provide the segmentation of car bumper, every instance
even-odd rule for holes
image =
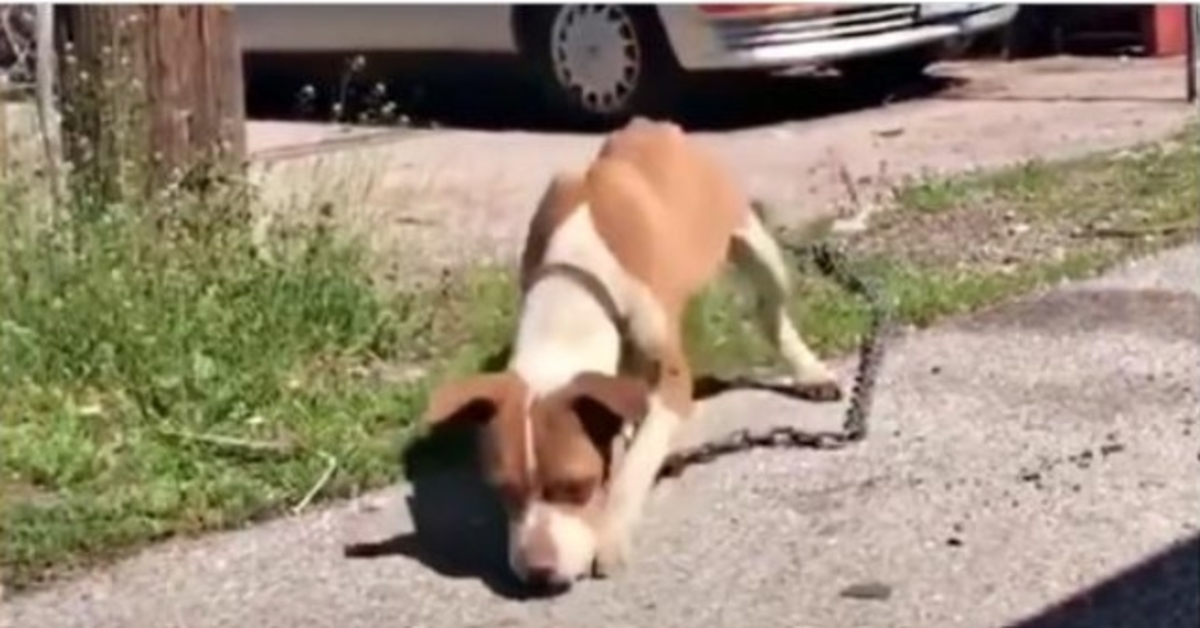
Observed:
[[[689,70],[762,69],[766,70],[806,65],[817,65],[911,48],[960,41],[1006,24],[1015,16],[1018,5],[976,3],[975,7],[959,13],[931,15],[922,12],[922,5],[849,5],[833,10],[809,5],[797,5],[758,12],[734,11],[709,15],[693,5],[662,5],[659,9],[663,24],[680,65]],[[932,9],[938,5],[923,5]]]

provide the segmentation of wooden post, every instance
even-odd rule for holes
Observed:
[[[1186,62],[1187,66],[1186,77],[1186,98],[1189,103],[1197,103],[1197,75],[1200,71],[1200,66],[1198,62],[1197,48],[1200,43],[1196,40],[1200,29],[1200,9],[1191,3],[1187,7],[1186,40]]]
[[[236,38],[234,9],[228,5],[76,5],[57,5],[60,80],[62,100],[64,152],[73,169],[73,182],[108,200],[150,193],[168,184],[181,182],[217,163],[240,167],[245,155],[245,124],[241,54]]]
[[[8,152],[9,135],[8,126],[8,112],[9,108],[8,97],[9,84],[7,74],[0,71],[0,179],[7,177],[8,163],[9,159]]]
[[[59,166],[60,154],[58,148],[58,130],[55,123],[56,117],[56,110],[54,105],[55,79],[53,6],[47,2],[41,2],[36,7],[35,65],[36,75],[36,105],[38,128],[42,141],[46,172],[55,211],[55,220],[62,196],[62,183]]]

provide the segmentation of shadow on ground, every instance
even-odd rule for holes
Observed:
[[[1200,535],[1195,535],[1164,550],[1094,586],[1084,590],[1030,618],[1014,624],[1009,628],[1126,628],[1136,626],[1163,628],[1194,628],[1200,625]]]
[[[470,462],[472,433],[459,432],[437,434],[416,442],[404,452],[402,463],[413,485],[407,503],[414,529],[380,540],[347,545],[343,552],[347,558],[362,559],[403,556],[416,561],[443,577],[478,579],[496,595],[510,599],[524,599],[530,595],[510,573],[505,555],[506,540],[502,512]]]
[[[1156,95],[1122,94],[1106,95],[1037,95],[973,93],[968,90],[936,94],[939,100],[972,102],[1049,103],[1053,104],[1070,103],[1166,103],[1179,102],[1184,96],[1177,97]]]
[[[512,576],[507,564],[504,516],[490,489],[483,483],[475,463],[475,433],[468,429],[444,429],[429,434],[412,442],[401,454],[404,475],[411,479],[411,495],[406,499],[414,530],[378,540],[350,544],[344,547],[344,556],[353,559],[370,559],[402,555],[416,561],[446,578],[477,578],[495,594],[510,599],[528,599],[533,595]],[[706,375],[695,379],[695,397],[698,401],[736,390],[756,389],[796,398],[797,394],[793,388],[746,378],[727,379]],[[502,351],[485,361],[484,370],[492,370],[506,353]]]
[[[351,77],[344,69],[345,61],[327,56],[302,62],[248,58],[247,107],[251,118],[330,121],[334,103],[365,99],[377,103],[367,108],[377,109],[379,101],[393,102],[411,126],[498,131],[574,132],[603,130],[570,126],[549,113],[541,103],[535,83],[507,61],[474,57],[448,59],[441,56],[430,58],[388,58]],[[886,92],[869,85],[853,85],[835,76],[774,77],[739,73],[725,73],[691,80],[673,118],[691,130],[734,130],[845,113],[908,99],[931,96],[962,82],[958,79],[931,76]],[[308,75],[284,74],[279,68],[304,68]],[[371,95],[382,83],[386,96],[381,99]],[[352,120],[362,112],[345,111],[346,119]],[[305,90],[316,97],[300,96]]]

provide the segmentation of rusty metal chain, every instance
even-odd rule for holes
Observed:
[[[891,332],[892,316],[890,304],[878,288],[851,270],[845,253],[829,241],[818,242],[788,248],[802,263],[810,261],[819,271],[843,288],[865,300],[870,310],[870,321],[859,347],[859,361],[854,384],[841,430],[835,432],[806,430],[790,426],[780,426],[761,431],[742,429],[721,438],[674,452],[664,462],[660,476],[676,477],[687,467],[707,463],[722,456],[758,448],[798,448],[822,450],[835,450],[864,439],[869,431],[868,420],[873,403],[875,387],[884,358],[887,339]]]

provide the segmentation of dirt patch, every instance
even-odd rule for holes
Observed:
[[[1072,242],[1069,230],[1053,224],[1032,224],[999,203],[987,203],[964,210],[933,213],[909,212],[893,217],[883,217],[877,231],[854,239],[853,246],[867,255],[886,256],[894,260],[926,265],[985,271],[1015,267],[1024,262],[1045,259],[1063,259]]]
[[[852,238],[853,246],[869,255],[883,255],[901,262],[987,272],[1010,269],[1038,261],[1062,261],[1068,254],[1111,255],[1132,241],[1146,243],[1196,234],[1195,205],[1200,202],[1200,177],[1193,166],[1200,153],[1192,143],[1193,131],[1162,142],[1062,163],[1031,162],[995,171],[959,178],[931,179],[899,189],[893,199],[900,211],[877,214],[871,229]]]

